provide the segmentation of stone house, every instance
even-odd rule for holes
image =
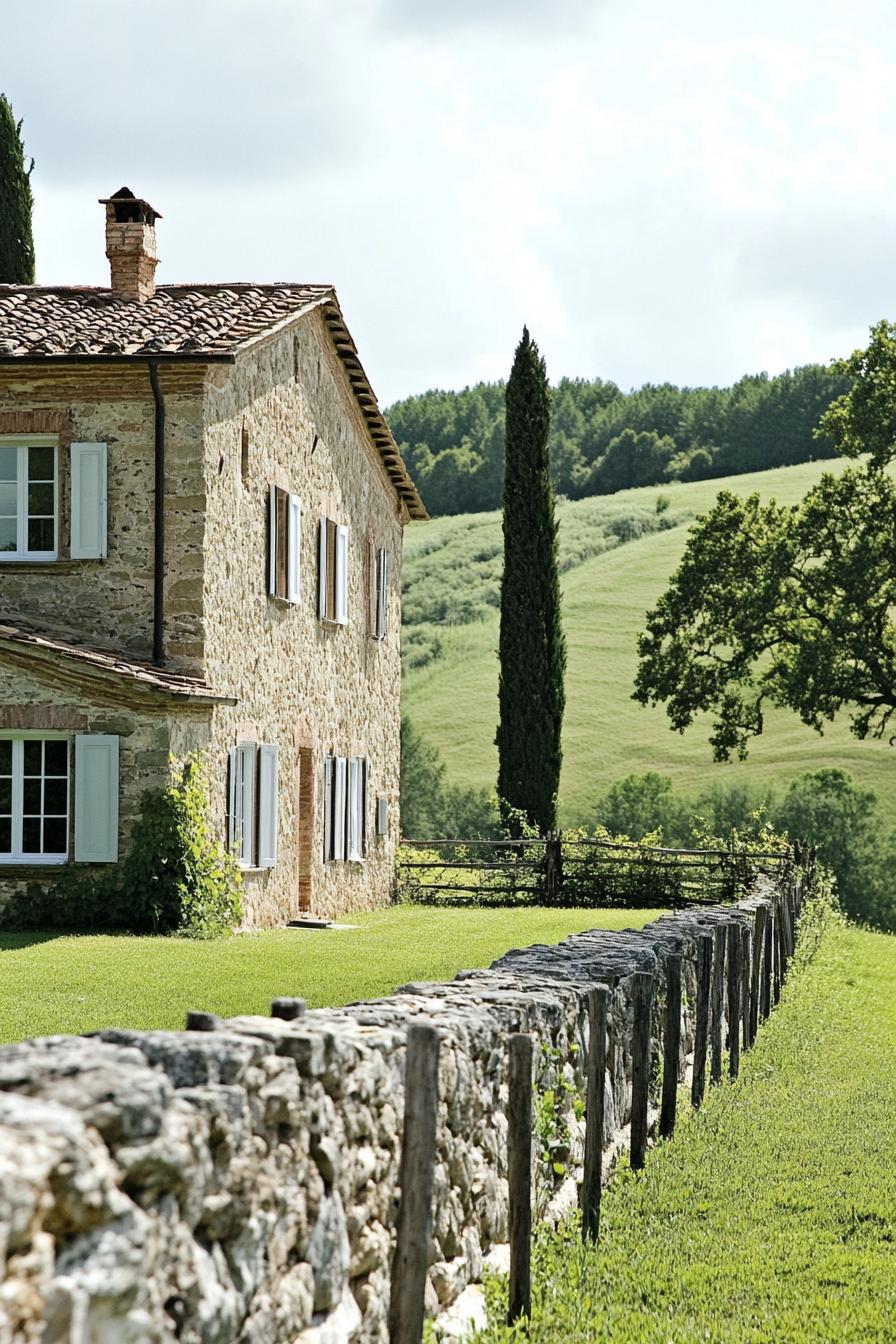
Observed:
[[[401,548],[404,523],[427,516],[370,387],[330,285],[155,285],[157,212],[125,189],[104,201],[110,289],[0,285],[0,909],[14,888],[49,879],[52,865],[108,865],[123,857],[144,790],[167,783],[172,761],[205,752],[213,824],[236,850],[244,873],[248,925],[272,926],[305,912],[328,916],[387,900],[398,834]]]

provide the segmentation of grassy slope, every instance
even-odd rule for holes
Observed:
[[[892,808],[896,803],[896,765],[891,750],[879,742],[857,742],[843,721],[831,726],[821,738],[789,713],[770,712],[764,736],[754,744],[748,762],[713,765],[705,731],[697,724],[683,736],[673,733],[662,710],[640,708],[630,698],[636,664],[635,642],[646,612],[661,594],[684,549],[688,523],[650,535],[589,559],[563,576],[564,617],[569,653],[561,805],[565,824],[587,818],[592,801],[621,775],[653,769],[669,774],[688,793],[715,781],[776,781],[783,787],[798,772],[827,765],[842,765]],[[404,706],[418,728],[443,753],[452,781],[493,788],[497,767],[493,742],[497,716],[497,615],[470,625],[438,628],[444,651],[438,661],[408,672],[404,684]],[[756,490],[783,503],[796,502],[823,472],[840,464],[817,463],[717,481],[701,482],[664,490],[676,509],[694,516],[710,507],[721,487],[745,494]],[[470,519],[442,519],[410,529],[407,546],[409,579],[412,584],[416,554],[424,548],[430,552]],[[613,499],[652,504],[659,491],[654,488],[622,492]],[[577,525],[576,515],[590,500],[560,506],[560,527]],[[499,515],[487,515],[473,534],[481,546],[486,530],[500,531]]]
[[[112,1025],[133,1028],[181,1029],[187,1009],[199,1009],[225,1016],[267,1012],[273,996],[305,996],[312,1008],[385,995],[407,980],[449,980],[459,969],[486,966],[511,947],[559,940],[571,933],[594,927],[618,929],[641,926],[660,912],[523,909],[462,911],[400,907],[356,917],[358,928],[342,931],[284,931],[239,935],[216,942],[193,942],[177,938],[0,934],[0,1042],[56,1033],[80,1033]]]
[[[896,1045],[896,938],[850,929],[829,933],[815,961],[789,982],[780,1006],[747,1057],[739,1082],[716,1090],[697,1117],[688,1108],[673,1141],[654,1149],[643,1173],[618,1180],[603,1199],[601,1245],[584,1253],[577,1237],[543,1243],[537,1275],[532,1344],[609,1341],[615,1344],[814,1344],[818,1341],[892,1341],[896,1310]],[[497,1327],[481,1338],[493,1344],[516,1337]]]

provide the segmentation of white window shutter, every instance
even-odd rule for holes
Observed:
[[[389,808],[388,798],[381,796],[377,798],[376,811],[376,832],[378,836],[385,836],[388,832]]]
[[[320,521],[319,538],[319,615],[322,620],[327,618],[327,598],[328,584],[327,561],[327,544],[328,522],[327,517],[322,517]]]
[[[301,504],[299,496],[290,493],[288,500],[288,548],[287,571],[287,600],[292,603],[298,603],[300,590],[300,550]]]
[[[228,819],[227,834],[228,848],[232,851],[238,843],[241,847],[242,829],[241,813],[242,809],[242,754],[239,748],[235,747],[228,751]]]
[[[119,771],[119,736],[100,734],[75,735],[75,827],[74,856],[76,861],[112,863],[118,861]]]
[[[254,867],[254,850],[253,819],[255,815],[255,781],[256,747],[255,743],[241,743],[238,749],[242,757],[240,769],[240,802],[239,807],[240,829],[239,862],[246,867]]]
[[[336,531],[336,604],[335,619],[337,623],[345,625],[348,621],[348,528],[343,525],[338,525]]]
[[[333,771],[334,761],[332,757],[326,757],[323,762],[323,782],[324,841],[323,854],[324,862],[329,862],[333,857]]]
[[[347,770],[347,762],[345,758],[336,758],[335,763],[333,795],[333,857],[337,860],[344,860],[346,851],[345,842],[346,838]]]
[[[360,759],[351,757],[348,762],[348,794],[347,817],[347,856],[351,861],[360,858],[360,812],[359,808],[360,798]]]
[[[277,596],[278,557],[277,552],[277,513],[276,486],[270,483],[269,488],[268,526],[268,557],[269,563],[268,570],[268,593]]]
[[[71,514],[71,537],[70,556],[76,559],[100,559],[107,555],[107,443],[78,442],[70,444]]]
[[[368,850],[367,837],[368,790],[369,768],[367,759],[363,758],[360,762],[361,771],[360,790],[360,847],[361,857],[366,857]]]
[[[259,785],[258,820],[258,867],[269,868],[275,866],[277,859],[278,809],[278,746],[264,744],[259,746]]]

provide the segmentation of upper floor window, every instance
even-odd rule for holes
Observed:
[[[9,442],[0,442],[0,560],[53,560],[57,557],[58,535],[58,496],[56,450],[54,442],[41,441]]]
[[[374,623],[373,634],[375,639],[380,640],[384,639],[387,633],[388,625],[388,609],[389,555],[385,548],[379,548],[376,552],[376,560],[374,570],[375,591],[374,596]]]
[[[348,623],[348,528],[325,517],[320,519],[319,542],[319,617],[323,620],[343,625]]]
[[[300,545],[301,505],[299,497],[273,484],[269,486],[269,511],[268,515],[269,533],[268,555],[269,561],[269,594],[294,604],[299,601],[300,589]]]

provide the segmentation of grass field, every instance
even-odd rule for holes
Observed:
[[[661,912],[572,909],[439,910],[403,906],[354,917],[358,927],[341,931],[280,931],[239,935],[212,942],[120,936],[56,936],[44,934],[0,934],[0,1042],[42,1035],[85,1032],[112,1025],[137,1029],[181,1029],[187,1009],[199,1009],[227,1016],[268,1012],[271,999],[281,995],[305,997],[313,1008],[385,995],[409,980],[447,980],[460,969],[485,967],[511,947],[553,941],[586,929],[640,927]]]
[[[568,663],[561,812],[564,825],[589,820],[593,803],[615,780],[631,772],[655,770],[670,775],[683,792],[693,793],[713,782],[752,781],[785,786],[798,772],[830,765],[841,766],[878,793],[884,806],[896,806],[896,761],[891,748],[878,742],[859,742],[850,735],[845,720],[830,727],[822,738],[785,711],[768,713],[765,734],[753,744],[748,762],[714,765],[707,742],[708,731],[696,724],[683,736],[671,731],[663,710],[643,708],[630,699],[636,665],[636,640],[646,613],[663,590],[682,553],[690,519],[710,507],[720,489],[760,493],[784,503],[796,502],[825,470],[839,470],[840,463],[816,463],[720,480],[623,492],[610,498],[618,511],[627,506],[636,514],[649,513],[661,492],[671,501],[669,514],[679,525],[630,540],[576,563],[576,555],[587,555],[588,522],[600,528],[607,501],[584,500],[559,505],[561,557],[569,534],[562,584]],[[442,753],[452,782],[493,788],[497,769],[494,735],[497,721],[497,609],[484,619],[453,625],[450,601],[440,622],[420,622],[404,632],[408,646],[438,640],[439,655],[423,666],[406,666],[403,706],[419,730]],[[490,586],[494,600],[495,547],[500,548],[500,515],[490,514],[463,518],[446,518],[409,528],[405,584],[410,593],[419,580],[428,592],[439,579],[446,593],[470,583]],[[431,592],[428,607],[438,610]]]
[[[653,1150],[642,1173],[625,1172],[604,1195],[600,1246],[584,1252],[576,1232],[542,1238],[538,1251],[531,1334],[532,1344],[694,1344],[806,1344],[889,1341],[896,1337],[896,1048],[896,938],[850,928],[827,935],[816,960],[789,980],[782,1002],[746,1059],[739,1081],[715,1090],[697,1117],[688,1108],[673,1140]],[[481,1344],[523,1339],[498,1325],[477,1337]]]

